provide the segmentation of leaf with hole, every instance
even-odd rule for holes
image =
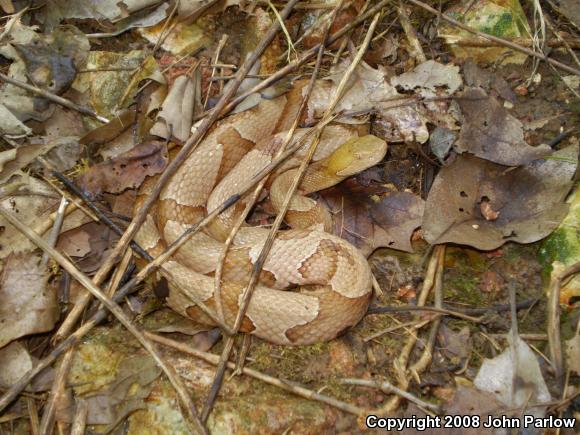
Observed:
[[[555,229],[567,213],[568,206],[564,201],[572,185],[572,178],[577,168],[578,146],[571,146],[553,154],[550,158],[537,160],[518,168],[511,168],[471,156],[460,156],[449,166],[443,168],[436,177],[427,200],[423,222],[424,237],[431,244],[454,243],[472,246],[484,250],[496,249],[507,241],[515,241],[521,243],[532,243],[545,237]]]

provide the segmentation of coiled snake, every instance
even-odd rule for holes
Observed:
[[[368,307],[372,291],[372,277],[366,258],[353,246],[337,236],[328,233],[332,222],[330,214],[323,206],[305,195],[330,186],[379,162],[386,153],[386,143],[371,135],[357,139],[357,129],[341,125],[329,125],[325,129],[316,153],[291,204],[285,219],[291,228],[278,233],[243,321],[241,329],[273,343],[287,345],[303,345],[331,339],[360,320]],[[293,93],[270,100],[264,100],[258,107],[231,116],[220,122],[192,153],[165,187],[135,240],[153,256],[157,255],[189,226],[197,222],[231,195],[237,192],[240,182],[255,174],[270,162],[283,141],[283,135],[296,115],[300,99]],[[170,275],[170,291],[167,301],[169,306],[180,314],[205,323],[213,323],[195,304],[189,294],[202,301],[215,311],[214,275],[223,245],[231,227],[245,206],[244,198],[221,215],[203,232],[198,233],[164,264],[164,273]],[[225,258],[221,296],[225,323],[232,325],[238,311],[239,299],[268,233],[268,228],[243,226]],[[270,200],[275,210],[279,207],[305,150],[306,144],[291,161],[286,162],[269,185]],[[141,188],[141,195],[146,195],[153,181],[149,180]],[[299,136],[305,132],[299,129],[294,135]]]

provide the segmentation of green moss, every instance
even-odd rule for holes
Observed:
[[[538,255],[539,260],[542,267],[543,278],[548,279],[553,269],[554,262],[559,262],[565,265],[570,265],[580,260],[580,189],[576,188],[575,192],[571,195],[569,212],[560,225],[553,233],[542,242]]]
[[[501,37],[513,32],[513,18],[510,12],[505,12],[499,16],[495,22],[492,22],[487,25],[482,26],[480,30],[488,34],[496,36]]]

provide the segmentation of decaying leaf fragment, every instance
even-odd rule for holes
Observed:
[[[10,190],[11,194],[5,194],[0,201],[1,206],[18,216],[19,220],[35,229],[46,221],[51,213],[55,211],[59,200],[50,186],[42,181],[18,172],[9,180],[9,184],[3,186],[3,189]],[[13,253],[21,253],[35,249],[35,245],[19,231],[7,222],[4,218],[0,217],[0,259],[4,258]]]
[[[530,347],[516,334],[510,333],[507,338],[511,345],[499,355],[492,359],[485,359],[474,381],[474,385],[479,389],[493,394],[497,400],[509,408],[518,408],[523,410],[522,414],[531,414],[541,418],[545,412],[545,407],[539,406],[528,407],[528,403],[540,404],[550,402],[551,397],[545,382],[536,356]]]
[[[45,268],[40,265],[40,256],[27,254],[11,254],[6,260],[0,284],[0,348],[13,340],[26,335],[50,331],[58,319],[59,313],[55,292],[47,286],[47,276]]]
[[[154,141],[141,144],[113,159],[93,166],[79,178],[79,183],[86,192],[94,197],[102,192],[115,193],[119,193],[128,188],[134,188],[140,186],[146,176],[150,176],[160,173],[165,167],[168,161],[167,148],[164,143]]]
[[[446,89],[447,93],[451,94],[458,90],[463,82],[459,73],[459,67],[452,65],[445,65],[433,60],[429,60],[417,66],[414,70],[402,74],[390,80],[392,85],[408,90],[413,90],[419,88],[426,89],[433,91],[442,88]]]
[[[24,345],[18,341],[14,341],[0,349],[0,366],[3,370],[0,370],[0,386],[3,388],[8,388],[17,382],[28,370],[32,369],[33,363],[30,355]]]
[[[179,76],[173,84],[163,104],[156,123],[150,131],[151,134],[168,139],[171,135],[180,141],[185,142],[189,136],[194,117],[196,115],[203,110],[201,104],[201,77],[198,70],[193,79],[185,75]]]
[[[37,157],[46,153],[56,147],[65,146],[76,143],[76,139],[64,137],[44,143],[31,144],[25,145],[12,149],[6,151],[0,152],[0,183],[6,182],[15,172],[23,168],[33,161]]]
[[[425,239],[431,244],[454,243],[472,246],[484,250],[496,249],[507,241],[530,243],[544,238],[554,230],[567,213],[568,205],[563,202],[572,184],[572,178],[577,168],[578,146],[571,146],[555,153],[547,159],[537,160],[518,168],[510,168],[471,156],[458,156],[457,160],[440,171],[435,180],[427,200],[423,223]]]
[[[459,153],[469,152],[477,156],[500,164],[514,166],[525,164],[533,160],[545,157],[552,153],[550,146],[544,145],[533,147],[525,143],[522,123],[508,112],[495,98],[487,96],[481,88],[468,88],[463,92],[458,101],[464,117],[464,122],[454,148]]]
[[[91,342],[83,346],[73,364],[70,377],[76,393],[79,397],[83,397],[89,404],[89,412],[87,418],[87,424],[114,424],[134,411],[145,407],[145,400],[151,391],[153,381],[158,378],[161,371],[150,356],[134,355],[127,355],[124,359],[120,352],[109,348],[102,344]],[[71,422],[74,412],[62,416],[63,421]]]
[[[334,188],[325,190],[322,195],[325,203],[330,208],[334,226],[334,233],[358,247],[364,255],[369,255],[377,248],[384,247],[409,252],[413,251],[410,241],[413,231],[421,225],[424,206],[424,201],[416,195],[406,192],[395,192],[381,198],[376,202],[372,200],[369,193],[370,189],[353,188],[353,183],[345,182]]]
[[[363,115],[373,111],[377,113],[385,120],[394,125],[403,140],[412,142],[417,141],[423,144],[430,137],[424,120],[413,107],[401,106],[401,102],[405,99],[404,95],[398,93],[394,86],[390,85],[382,72],[372,68],[362,62],[356,69],[350,80],[345,93],[335,109],[336,112],[346,111],[347,115],[339,118],[341,122],[360,122],[351,115]],[[326,110],[337,86],[344,73],[345,64],[342,64],[337,72],[329,76],[328,80],[318,80],[308,101],[308,122],[321,117]]]

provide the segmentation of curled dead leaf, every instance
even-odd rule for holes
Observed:
[[[163,171],[167,164],[168,160],[167,148],[165,144],[161,142],[153,141],[141,144],[113,159],[93,166],[79,178],[79,183],[86,193],[94,197],[103,192],[114,193],[119,193],[128,188],[134,188],[140,186],[146,176],[154,175]]]

